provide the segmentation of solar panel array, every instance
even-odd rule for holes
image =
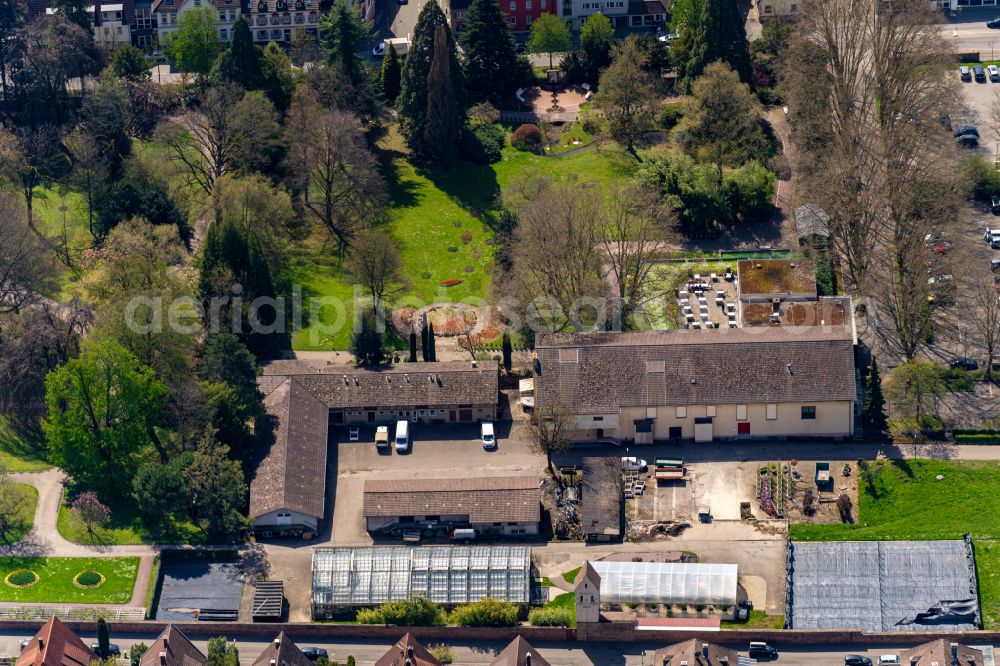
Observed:
[[[530,599],[530,548],[523,546],[477,546],[375,547],[316,548],[313,557],[313,599],[314,611],[325,608],[373,606],[390,601],[422,596],[440,604],[456,604],[472,602],[487,596],[517,603],[528,603]]]

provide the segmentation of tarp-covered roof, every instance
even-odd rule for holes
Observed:
[[[793,543],[790,560],[789,623],[794,629],[858,629],[871,632],[900,631],[963,631],[976,629],[980,623],[976,577],[970,545],[963,540],[948,541],[921,541]]]

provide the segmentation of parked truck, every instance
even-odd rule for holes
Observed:
[[[684,478],[685,472],[683,458],[674,458],[660,457],[654,459],[654,478],[658,481],[680,480]]]

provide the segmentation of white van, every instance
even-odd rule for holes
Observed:
[[[453,531],[452,539],[459,541],[471,541],[477,539],[477,533],[475,529],[467,528],[458,528]]]
[[[401,420],[396,422],[395,441],[395,449],[397,453],[403,453],[409,451],[408,421]]]
[[[481,436],[482,444],[484,449],[493,449],[497,447],[497,444],[494,432],[493,424],[490,422],[485,422],[481,424]]]

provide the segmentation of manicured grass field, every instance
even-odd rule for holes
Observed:
[[[38,457],[40,451],[44,449],[44,444],[30,441],[13,429],[1,415],[0,418],[0,469],[10,472],[28,472],[48,469],[51,465]]]
[[[575,628],[576,624],[576,617],[575,596],[573,592],[567,592],[557,596],[552,600],[544,604],[544,608],[557,608],[565,610],[569,612],[572,619],[570,626]]]
[[[831,541],[844,540],[959,539],[967,532],[975,538],[1000,538],[1000,464],[996,462],[964,462],[929,460],[895,460],[871,463],[871,478],[860,480],[859,505],[854,511],[856,525],[792,525],[789,532],[793,540]]]
[[[390,200],[386,230],[398,243],[407,282],[390,297],[391,307],[420,306],[434,302],[461,301],[477,303],[488,296],[493,270],[492,222],[501,188],[508,186],[519,177],[544,178],[561,181],[576,177],[582,182],[608,182],[634,168],[634,160],[612,145],[564,159],[547,158],[506,147],[500,162],[490,166],[462,164],[448,172],[417,167],[406,159],[405,146],[394,128],[378,143]],[[344,275],[334,249],[319,230],[292,257],[292,280],[302,285],[306,308],[302,328],[293,334],[293,347],[298,350],[348,350],[354,321],[355,290],[349,277]],[[313,301],[321,325],[310,324],[308,297],[323,297],[334,303],[321,305]],[[460,278],[461,284],[443,288],[441,281]],[[362,290],[357,296],[363,304],[369,302]]]
[[[7,558],[0,558],[0,602],[50,603],[80,603],[125,604],[130,603],[140,558],[129,557],[123,558]],[[19,589],[3,582],[10,573],[24,569],[34,572],[39,579],[33,585]],[[79,587],[73,583],[74,576],[83,571],[96,571],[104,577],[104,582],[97,587],[88,589]]]
[[[200,543],[206,540],[205,534],[190,522],[174,522],[168,532],[158,527],[150,528],[143,524],[133,504],[122,503],[111,506],[111,520],[107,528],[96,528],[91,535],[66,504],[61,505],[57,521],[57,529],[62,537],[72,542],[89,545],[114,545]]]
[[[983,619],[984,629],[993,630],[1000,628],[1000,541],[978,539],[973,542],[977,569],[980,598],[980,606]]]
[[[562,574],[562,578],[567,582],[571,584],[574,583],[577,576],[582,567],[577,567],[573,569]]]
[[[17,515],[10,518],[9,526],[5,534],[0,535],[0,544],[13,544],[23,539],[31,530],[39,496],[38,491],[35,487],[29,484],[17,483],[12,483],[9,492],[23,502]]]

